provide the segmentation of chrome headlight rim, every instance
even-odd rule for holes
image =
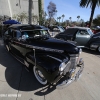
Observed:
[[[59,71],[61,72],[65,69],[66,65],[65,62],[62,62],[59,67]]]
[[[80,47],[79,54],[79,56],[82,52],[82,49]]]

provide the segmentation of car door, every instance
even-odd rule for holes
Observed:
[[[87,44],[91,37],[91,36],[88,32],[87,30],[78,30],[76,34],[76,36],[75,41],[76,41],[78,46],[83,46],[83,47]]]
[[[9,28],[4,34],[3,38],[5,46],[6,44],[10,46],[11,49],[12,47],[11,46],[11,42],[13,35],[12,34],[12,30],[14,29]]]
[[[12,38],[10,42],[11,46],[11,51],[12,49],[13,53],[19,56],[20,54],[19,49],[18,51],[19,46],[18,43],[17,34],[16,30],[13,30],[12,33]]]
[[[27,51],[26,48],[27,43],[25,38],[22,37],[26,37],[24,36],[28,33],[27,32],[23,32],[23,33],[17,30],[15,32],[14,42],[13,47],[14,47],[16,51],[18,56],[22,58],[24,58],[24,56],[25,56]]]

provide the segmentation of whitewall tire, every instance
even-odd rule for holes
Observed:
[[[36,78],[40,84],[45,85],[47,84],[47,81],[40,70],[36,67],[34,65],[33,70],[34,74]]]

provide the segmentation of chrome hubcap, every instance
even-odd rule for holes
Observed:
[[[47,81],[42,73],[39,69],[34,66],[33,68],[34,74],[36,78],[42,85],[46,85],[47,83]]]
[[[45,81],[45,79],[42,73],[37,69],[36,68],[36,73],[38,77],[41,81]]]

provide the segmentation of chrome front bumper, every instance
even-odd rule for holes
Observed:
[[[75,74],[73,78],[65,80],[61,83],[56,86],[57,89],[62,89],[69,85],[74,81],[77,81],[80,77],[83,71],[84,67],[84,62],[82,58],[79,60],[79,64],[77,64],[76,70],[77,72]],[[79,71],[77,71],[77,70],[78,70]]]

